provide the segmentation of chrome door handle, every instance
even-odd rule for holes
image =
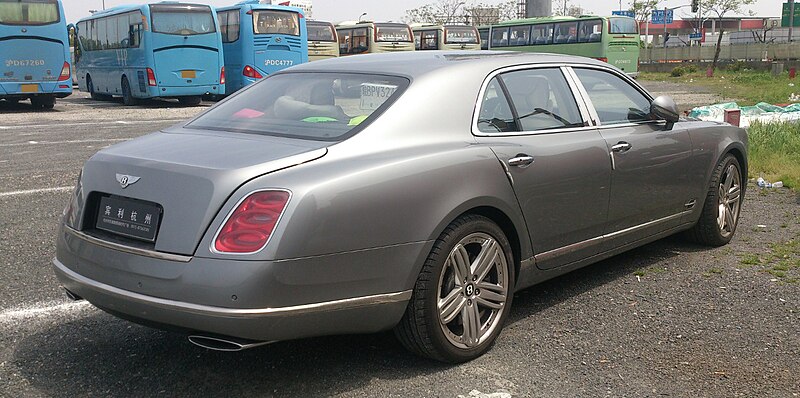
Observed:
[[[632,147],[630,143],[624,142],[619,142],[619,143],[611,147],[611,151],[614,152],[623,153],[628,151]]]
[[[508,164],[511,166],[515,166],[519,167],[524,168],[528,166],[534,162],[534,158],[531,156],[519,154],[517,156],[508,160]]]

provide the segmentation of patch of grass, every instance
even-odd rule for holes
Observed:
[[[748,127],[749,147],[749,175],[754,176],[761,176],[770,182],[782,181],[786,187],[800,188],[800,124],[787,122],[779,123],[765,123],[755,122]],[[769,190],[761,190],[760,194]]]
[[[746,253],[741,256],[740,263],[746,265],[756,265],[761,263],[761,260],[759,256],[755,254],[751,253]]]
[[[736,70],[717,70],[711,78],[705,77],[705,71],[691,71],[689,67],[681,66],[684,73],[676,77],[671,76],[672,72],[664,73],[641,73],[638,78],[642,80],[675,81],[692,82],[692,84],[729,99],[735,99],[742,106],[750,106],[762,101],[774,104],[787,103],[791,93],[800,94],[800,80],[788,79],[788,72],[774,77],[769,71],[754,71],[743,68]]]
[[[724,271],[720,268],[713,267],[709,269],[709,272],[713,274],[722,274],[723,272]]]
[[[646,275],[646,272],[643,270],[636,270],[634,273],[635,276],[637,276],[641,277]]]

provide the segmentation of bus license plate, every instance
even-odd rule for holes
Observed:
[[[197,78],[196,77],[196,71],[192,70],[185,70],[181,71],[181,77],[187,79]]]
[[[22,84],[21,87],[21,92],[26,93],[36,93],[40,90],[38,84]]]

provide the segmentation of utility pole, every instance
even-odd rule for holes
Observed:
[[[794,7],[794,0],[789,0],[789,21],[788,38],[788,42],[792,42],[793,29],[794,13],[795,8]]]

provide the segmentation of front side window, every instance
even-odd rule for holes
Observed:
[[[187,36],[192,35],[204,34],[216,32],[215,21],[210,7],[202,5],[167,4],[150,5],[153,32],[166,34]]]
[[[501,77],[509,92],[522,131],[534,131],[583,126],[583,121],[572,93],[560,69],[549,68],[514,71],[502,74]]]
[[[359,127],[367,124],[398,97],[410,82],[403,77],[340,73],[285,73],[271,76],[256,85],[257,89],[249,89],[210,110],[187,125],[191,128],[238,132],[314,140],[337,141],[344,139]]]
[[[481,48],[482,50],[486,50],[488,49],[489,37],[489,30],[487,29],[480,29],[479,32],[480,37],[481,41]]]
[[[288,11],[273,11],[253,11],[254,30],[255,34],[280,34],[296,36],[300,36],[300,28],[299,17],[297,13]]]
[[[575,68],[575,72],[588,94],[589,98],[597,113],[602,125],[649,121],[650,119],[649,111],[651,101],[643,94],[630,84],[621,78],[609,72],[599,70]]]
[[[327,42],[335,42],[336,38],[335,31],[333,25],[326,23],[315,22],[309,21],[307,24],[308,41]]]
[[[56,23],[60,21],[60,14],[58,4],[56,0],[0,0],[0,24],[15,25],[44,25]]]
[[[463,26],[449,26],[445,28],[445,44],[477,44],[479,43],[477,30],[473,27]]]
[[[392,25],[376,24],[375,28],[376,30],[376,41],[381,42],[411,42],[412,38],[410,30],[407,26],[399,25]]]

